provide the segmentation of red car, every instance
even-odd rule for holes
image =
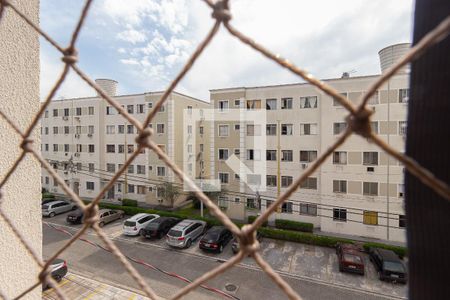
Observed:
[[[358,247],[354,245],[350,244],[338,244],[336,247],[336,253],[338,258],[339,268],[339,272],[345,272],[356,273],[364,276],[364,260],[362,255]]]

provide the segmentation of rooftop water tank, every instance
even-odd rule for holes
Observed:
[[[380,64],[381,72],[384,73],[402,57],[406,54],[406,52],[410,49],[411,45],[410,43],[399,43],[401,44],[396,44],[388,46],[379,51]],[[397,73],[409,73],[410,65],[408,64],[401,68]]]
[[[95,79],[95,81],[98,86],[105,91],[108,96],[116,96],[118,82],[114,80],[110,79]],[[100,96],[98,93],[96,94],[99,96]]]

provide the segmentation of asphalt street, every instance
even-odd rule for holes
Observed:
[[[197,245],[193,244],[191,249],[177,250],[161,246],[161,240],[152,245],[152,241],[144,241],[139,237],[122,237],[121,232],[121,222],[115,224],[109,224],[105,226],[105,230],[109,230],[109,235],[124,254],[147,262],[163,270],[175,273],[191,280],[218,266],[223,261],[213,254],[203,255],[198,255]],[[138,285],[127,273],[124,268],[112,254],[82,241],[76,241],[71,247],[62,254],[61,258],[67,260],[69,268],[91,278],[98,278],[135,289],[139,289]],[[240,299],[285,299],[286,297],[270,278],[253,263],[244,263],[251,259],[247,258],[243,264],[235,266],[231,269],[206,283],[209,286],[229,293]],[[384,295],[350,287],[305,277],[282,273],[283,278],[305,299],[386,299],[391,298]],[[132,263],[158,295],[164,298],[169,298],[187,283],[146,267]],[[43,245],[44,259],[48,257],[64,245],[70,237],[63,233],[44,225],[43,230],[44,234]],[[216,293],[198,288],[183,299],[216,299],[224,297]],[[101,244],[100,240],[93,234],[89,232],[82,237]],[[64,219],[64,216],[58,216],[54,219],[44,219],[43,222],[53,222],[57,223]],[[231,250],[229,245],[224,252],[223,260],[231,256]],[[61,227],[73,233],[80,229],[75,227]],[[236,290],[230,291],[225,288],[234,286]]]

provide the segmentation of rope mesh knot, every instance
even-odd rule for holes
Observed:
[[[98,205],[95,205],[91,204],[87,206],[84,212],[84,223],[90,226],[91,226],[99,221],[99,213]]]
[[[137,144],[141,147],[146,147],[150,142],[150,137],[151,137],[153,133],[152,129],[148,128],[145,129],[139,133],[135,140]]]
[[[241,234],[242,235],[238,236],[241,251],[242,251],[251,255],[260,249],[260,245],[256,238],[256,230],[252,230],[252,227],[249,225],[244,225],[241,230]]]
[[[372,131],[370,121],[370,116],[375,112],[365,107],[364,107],[359,110],[357,110],[355,114],[351,114],[346,117],[346,121],[353,132],[358,134],[366,138],[370,138],[371,137],[371,133]]]
[[[22,150],[23,148],[23,151],[29,153],[27,152],[32,152],[32,148],[33,140],[29,138],[25,138],[21,143],[21,145],[20,146]]]
[[[232,17],[229,9],[228,2],[229,1],[223,0],[221,1],[219,1],[214,4],[213,9],[212,17],[221,22],[228,22]]]
[[[74,47],[71,47],[64,49],[64,53],[63,51],[64,56],[62,57],[62,61],[67,64],[73,64],[77,63],[78,59],[78,55],[77,51]]]
[[[41,269],[43,270],[39,273],[38,277],[39,281],[43,283],[45,285],[47,284],[49,275],[50,275],[51,271],[51,270],[47,269],[49,268],[47,265],[47,268]]]

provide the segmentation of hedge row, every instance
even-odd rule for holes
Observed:
[[[55,195],[50,193],[42,193],[42,199],[55,199]]]
[[[248,216],[248,223],[250,224],[254,222],[257,217],[258,216]],[[268,225],[268,221],[264,221],[266,222],[263,222],[262,227],[267,227]]]
[[[399,246],[388,245],[379,243],[371,242],[367,242],[363,244],[363,247],[365,251],[369,251],[370,248],[381,248],[393,251],[394,252],[399,256],[402,258],[406,256],[407,254],[407,248]]]
[[[296,231],[307,232],[312,233],[313,231],[313,224],[311,223],[307,223],[281,219],[276,219],[275,222],[275,227],[279,229],[293,230]]]
[[[130,199],[126,199],[126,198],[122,200],[122,205],[125,206],[137,207],[138,205],[138,201],[136,200]]]

